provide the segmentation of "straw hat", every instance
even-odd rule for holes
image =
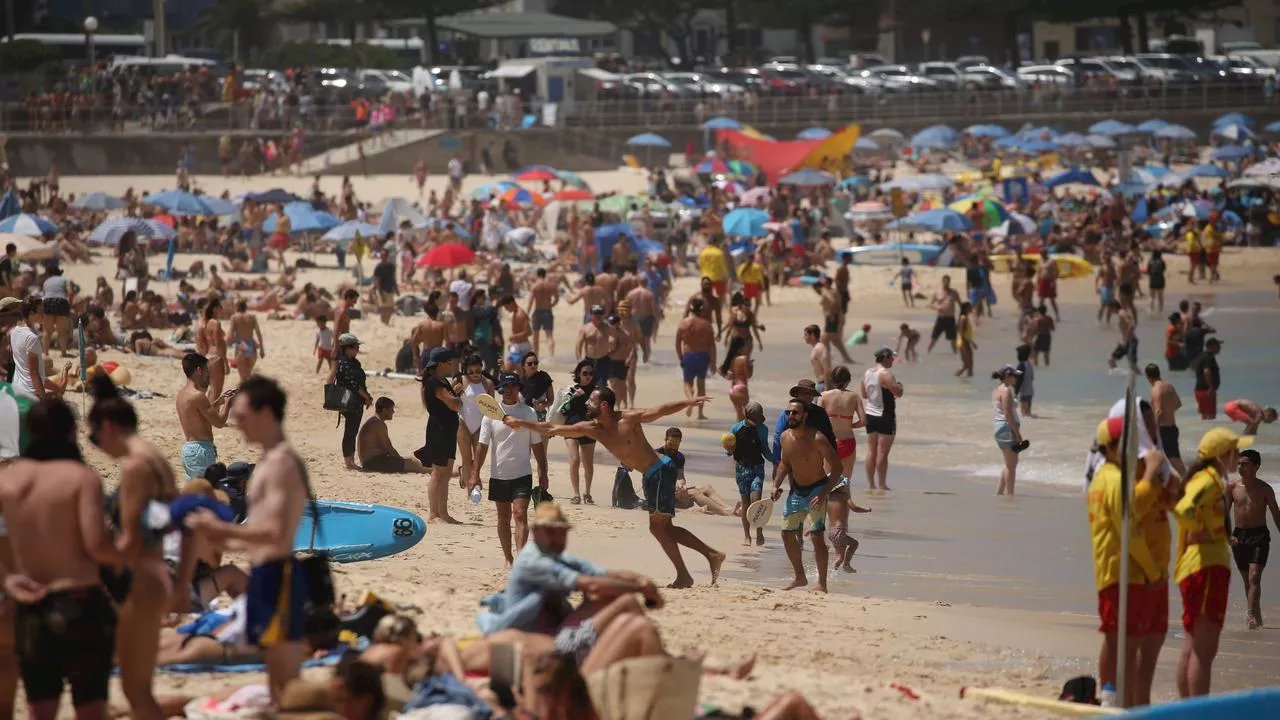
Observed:
[[[538,505],[533,515],[531,522],[532,527],[539,527],[560,528],[567,529],[572,527],[559,505],[555,503],[544,502]]]

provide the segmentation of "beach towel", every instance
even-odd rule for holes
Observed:
[[[416,710],[440,706],[460,706],[467,709],[474,720],[489,720],[492,716],[492,710],[478,698],[473,690],[451,675],[441,674],[426,677],[413,688],[414,696],[404,705],[403,714],[411,714]]]
[[[701,664],[686,659],[663,656],[649,656],[622,660],[585,678],[592,700],[601,720],[634,720],[638,719],[689,720],[695,717],[702,671]]]
[[[156,672],[170,674],[236,673],[266,672],[265,664],[252,662],[227,664],[212,662],[206,663],[184,663],[158,666]],[[310,659],[303,663],[303,668],[334,666],[348,649],[344,647],[331,652],[323,657]]]

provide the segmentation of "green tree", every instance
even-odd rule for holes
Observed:
[[[204,11],[199,22],[199,28],[210,40],[214,46],[231,56],[237,47],[242,55],[254,57],[271,43],[274,14],[267,0],[218,0]]]
[[[1206,17],[1221,9],[1240,5],[1241,0],[1034,0],[1032,10],[1038,17],[1051,21],[1072,23],[1105,18],[1115,18],[1118,24],[1123,51],[1127,54],[1135,52],[1133,30],[1136,25],[1138,35],[1136,45],[1138,53],[1147,50],[1149,19],[1153,17],[1165,28],[1182,20]]]
[[[360,23],[382,18],[373,17],[377,9],[367,7],[367,3],[350,0],[298,0],[284,6],[279,14],[282,19],[295,22],[323,24],[336,23],[341,30],[344,37],[352,40],[356,39],[356,29]]]
[[[1005,50],[1005,57],[1016,68],[1020,60],[1017,37],[1020,28],[1027,22],[1037,17],[1041,4],[1046,2],[1064,3],[1068,0],[897,0],[896,13],[902,17],[925,17],[936,18],[939,22],[980,19],[988,20],[999,29]],[[1096,0],[1079,0],[1083,2],[1092,2]]]

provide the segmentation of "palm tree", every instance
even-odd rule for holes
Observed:
[[[258,51],[267,47],[271,40],[273,13],[270,0],[217,0],[202,13],[198,28],[209,38],[213,45],[230,54],[238,47],[239,52],[252,57]]]

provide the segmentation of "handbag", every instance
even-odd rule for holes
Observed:
[[[315,496],[310,485],[308,473],[300,458],[295,455],[295,460],[298,464],[303,484],[308,496],[310,510],[312,517],[312,529],[308,552],[297,554],[295,560],[306,580],[307,590],[307,604],[313,611],[320,608],[332,607],[337,602],[328,558],[322,554],[314,552],[314,539],[320,528],[320,518]]]
[[[353,404],[359,401],[359,395],[352,389],[334,384],[326,384],[324,388],[323,409],[327,411],[336,411],[340,413],[346,412],[352,409]]]

